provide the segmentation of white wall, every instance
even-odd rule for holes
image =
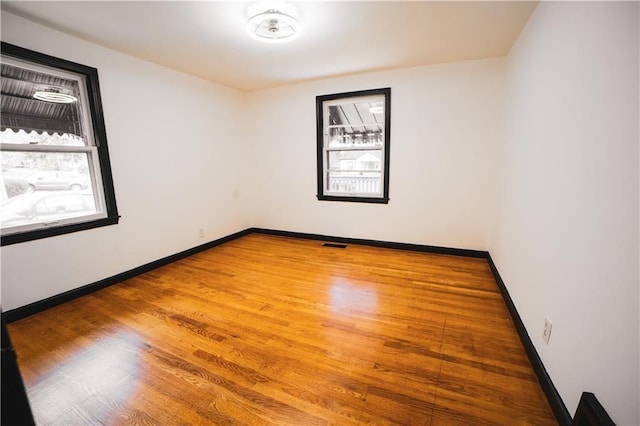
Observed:
[[[506,73],[506,144],[501,151],[504,169],[494,235],[490,251],[545,366],[572,415],[582,391],[593,391],[619,425],[640,425],[638,351],[639,219],[638,34],[638,3],[584,2],[541,2],[509,54]],[[553,332],[548,347],[541,336],[545,316],[553,322]]]
[[[250,93],[248,97],[247,121],[252,122],[251,135],[258,175],[252,186],[256,226],[300,232],[473,249],[487,249],[493,205],[494,159],[501,132],[503,58],[421,67],[331,79]],[[316,96],[320,95],[391,86],[390,200],[389,205],[320,201],[316,197]]]
[[[96,281],[249,227],[246,168],[240,167],[249,154],[241,131],[247,123],[241,122],[245,96],[239,92],[141,61],[63,34],[4,12],[2,16],[2,40],[17,45],[98,68],[117,203],[121,219],[118,225],[8,246],[2,248],[2,304],[5,311]],[[199,239],[199,228],[205,229],[206,238]]]

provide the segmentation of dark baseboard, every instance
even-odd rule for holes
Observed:
[[[453,248],[425,245],[350,238],[259,228],[249,228],[244,230],[146,264],[113,276],[22,307],[5,312],[4,316],[7,323],[13,322],[85,295],[121,282],[208,249],[249,234],[254,233],[316,240],[347,244],[359,244],[379,247],[486,259],[498,286],[529,359],[558,422],[562,425],[571,425],[572,418],[546,370],[533,344],[502,279],[489,253],[485,251]]]
[[[273,235],[333,242],[347,244],[356,244],[395,249],[451,255],[476,258],[487,258],[488,252],[484,251],[425,245],[374,240],[331,236],[269,229],[259,228],[250,228],[250,232]]]
[[[546,370],[531,340],[522,320],[496,267],[490,255],[487,253],[487,261],[504,300],[521,341],[531,364],[557,420],[562,425],[571,425],[572,419],[570,414]]]
[[[8,311],[4,313],[5,321],[9,323],[22,319],[53,307],[113,285],[142,274],[203,251],[209,249],[251,233],[251,229],[246,229],[221,238],[163,258],[132,269],[84,286],[14,309]]]

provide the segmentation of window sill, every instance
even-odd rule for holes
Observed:
[[[320,201],[332,201],[351,202],[355,202],[377,204],[389,204],[389,197],[380,198],[366,197],[344,196],[337,196],[317,195],[317,199]]]
[[[56,236],[95,228],[118,224],[120,216],[115,216],[113,217],[108,217],[88,222],[78,223],[52,228],[44,228],[30,231],[4,235],[0,238],[0,245],[4,246]]]

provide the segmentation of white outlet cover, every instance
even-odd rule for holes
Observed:
[[[549,344],[549,342],[552,330],[552,325],[551,321],[547,318],[546,317],[543,330],[542,337],[546,344]]]

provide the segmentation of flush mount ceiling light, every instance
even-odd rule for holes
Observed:
[[[250,18],[247,25],[247,30],[252,37],[258,40],[266,42],[280,42],[292,40],[298,36],[300,31],[300,26],[298,21],[293,17],[274,9],[271,9],[255,15]]]
[[[56,88],[44,88],[46,89],[36,91],[33,95],[33,98],[43,101],[47,102],[56,103],[62,103],[64,104],[76,102],[78,100],[75,96],[63,93],[60,89]]]

